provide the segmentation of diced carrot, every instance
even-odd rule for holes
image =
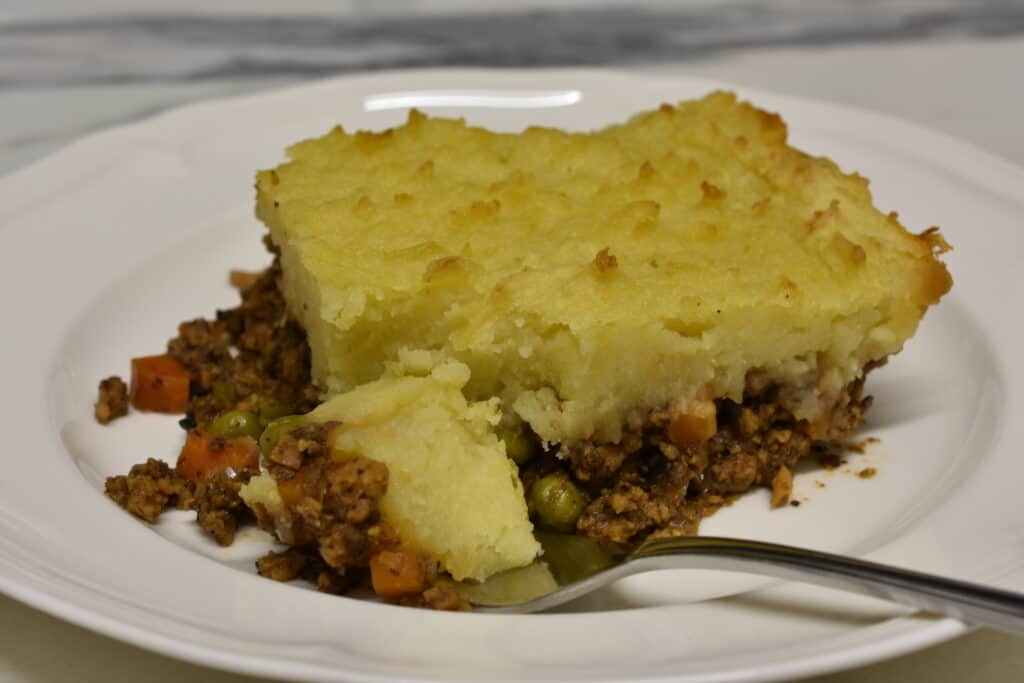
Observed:
[[[370,561],[371,581],[374,592],[381,597],[395,598],[413,595],[423,592],[427,587],[428,578],[426,568],[420,556],[412,552],[399,550],[397,551],[382,551],[372,557]]]
[[[262,273],[256,272],[251,272],[239,270],[231,270],[229,273],[229,281],[232,286],[241,291],[247,289],[257,281]]]
[[[717,430],[716,407],[712,401],[693,401],[682,410],[673,416],[669,423],[667,430],[668,435],[673,444],[680,447],[701,444],[714,436]]]
[[[283,503],[287,507],[296,507],[306,495],[305,484],[310,472],[309,468],[301,468],[296,470],[291,478],[277,480],[277,486],[279,495]]]
[[[257,469],[259,464],[259,446],[255,439],[248,437],[231,438],[218,435],[214,435],[198,429],[193,429],[188,432],[186,441],[179,455],[176,470],[179,475],[196,483],[200,482],[208,473],[227,467],[239,470],[244,468]]]
[[[185,413],[189,405],[189,373],[186,367],[169,355],[132,358],[131,365],[130,398],[132,406],[137,409],[167,413]]]

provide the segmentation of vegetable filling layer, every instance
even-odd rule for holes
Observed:
[[[366,588],[395,603],[444,609],[467,609],[469,604],[439,578],[438,560],[406,544],[380,515],[379,503],[388,488],[389,470],[386,464],[357,454],[336,457],[329,442],[334,423],[312,423],[302,416],[318,403],[309,372],[309,351],[302,329],[288,318],[280,289],[280,268],[276,261],[266,272],[242,279],[242,304],[211,319],[182,322],[165,355],[135,359],[130,391],[117,377],[101,382],[96,417],[104,423],[127,412],[127,401],[142,410],[188,410],[181,424],[188,432],[175,469],[153,459],[107,481],[107,494],[128,511],[152,523],[167,506],[196,510],[199,525],[221,545],[230,545],[240,524],[256,522],[288,548],[259,559],[258,573],[276,580],[308,579],[324,592],[343,593]],[[784,406],[778,386],[752,387],[740,403],[726,399],[670,406],[650,413],[642,422],[626,429],[619,443],[580,442],[546,449],[526,425],[495,427],[509,457],[517,463],[531,519],[539,529],[587,537],[614,553],[652,536],[695,534],[702,519],[751,487],[770,487],[772,506],[787,504],[792,486],[792,467],[805,456],[834,453],[860,423],[871,398],[862,396],[863,379],[847,385],[827,425],[799,421]]]

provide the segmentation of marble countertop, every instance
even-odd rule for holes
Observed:
[[[203,0],[156,0],[140,4],[121,0],[16,0],[0,6],[0,175],[18,168],[89,132],[144,117],[182,103],[234,93],[260,91],[303,80],[356,71],[427,66],[534,66],[603,65],[652,73],[690,75],[835,101],[895,114],[970,141],[1017,164],[1024,164],[1024,2],[1008,0],[892,0],[819,2],[812,0],[691,0],[645,3],[435,0],[325,2],[302,0],[286,4],[264,0],[244,4]],[[234,681],[253,680],[173,661],[71,626],[0,595],[0,680],[30,683],[71,680]],[[1024,671],[1024,640],[983,630],[946,644],[867,668],[820,677],[817,681],[1016,681]]]
[[[288,14],[277,13],[272,2],[253,3],[254,9],[242,13],[234,3],[194,0],[145,2],[143,12],[130,2],[34,2],[22,0],[0,6],[0,172],[18,167],[87,132],[140,118],[181,103],[221,95],[262,90],[303,80],[356,71],[433,66],[536,66],[599,65],[709,76],[888,111],[962,136],[1012,159],[1024,160],[1024,136],[1019,135],[1021,79],[1012,64],[1019,64],[1024,33],[1024,2],[1004,0],[877,0],[873,2],[794,0],[690,0],[652,3],[562,2],[553,10],[548,3],[524,0],[374,2],[349,0],[343,11],[326,12],[326,2],[290,2]]]

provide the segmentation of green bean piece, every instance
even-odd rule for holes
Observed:
[[[507,456],[518,465],[522,465],[534,456],[537,451],[537,445],[525,431],[525,427],[510,427],[500,424],[495,429],[496,436],[505,443]]]
[[[257,416],[251,412],[240,410],[230,410],[220,415],[207,426],[207,431],[213,434],[234,438],[247,436],[258,440],[262,432],[262,426]]]
[[[539,522],[545,527],[559,531],[573,531],[587,503],[586,495],[562,473],[553,473],[539,479],[531,485],[530,496],[534,512]]]
[[[259,438],[260,449],[264,456],[270,456],[277,444],[282,434],[304,424],[305,420],[305,415],[288,415],[273,420],[267,424]]]

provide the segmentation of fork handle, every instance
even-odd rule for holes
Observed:
[[[649,541],[638,548],[629,558],[652,569],[696,568],[735,571],[766,575],[840,589],[883,599],[924,611],[951,616],[972,624],[988,626],[1015,634],[1024,634],[1024,594],[984,586],[853,558],[777,544],[725,538],[690,536]]]

